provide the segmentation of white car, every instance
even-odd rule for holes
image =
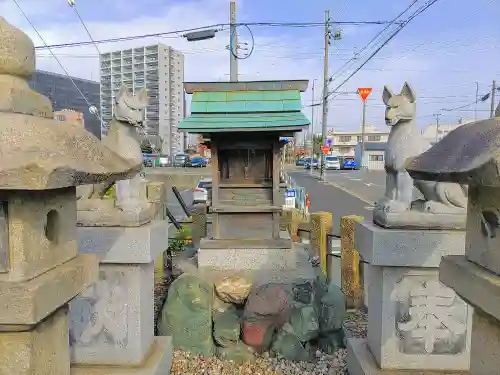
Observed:
[[[324,157],[325,165],[325,169],[341,170],[340,162],[339,158],[336,156],[328,155]]]
[[[207,203],[208,197],[207,185],[211,185],[213,179],[209,178],[204,178],[199,181],[193,193],[193,204],[200,203]]]
[[[164,156],[163,156],[159,158],[159,166],[163,167],[167,167],[169,164],[169,158]]]

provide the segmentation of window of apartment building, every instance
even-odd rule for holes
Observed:
[[[351,138],[353,137],[349,136],[339,136],[339,141],[342,142],[347,142],[351,141]]]
[[[376,142],[381,141],[381,136],[379,135],[370,135],[372,136],[368,136],[368,141],[372,142]]]
[[[382,161],[384,160],[383,155],[369,155],[369,161]]]
[[[362,137],[361,136],[357,136],[357,142],[361,142],[362,141]]]

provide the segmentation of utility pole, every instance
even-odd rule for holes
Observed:
[[[490,118],[494,118],[495,116],[495,94],[497,89],[495,80],[493,80],[492,86],[491,97],[490,114]]]
[[[311,116],[311,123],[309,135],[310,141],[309,153],[310,159],[311,157],[310,164],[311,168],[309,170],[309,174],[313,175],[312,174],[313,169],[312,166],[313,161],[314,145],[314,122],[315,102],[314,104],[315,98],[315,83],[316,79],[313,79],[312,85]]]
[[[238,82],[238,61],[237,56],[238,42],[236,22],[236,4],[233,0],[230,3],[230,41],[229,45],[230,59],[230,82]]]
[[[362,170],[367,167],[366,166],[364,162],[365,146],[365,138],[366,118],[366,103],[367,99],[363,100],[362,109],[362,119],[361,140],[361,147],[360,158],[361,168]]]
[[[434,116],[436,119],[436,135],[435,142],[438,143],[439,139],[439,128],[440,122],[439,124],[439,119],[441,115],[441,113],[438,113],[434,114]]]
[[[322,145],[326,145],[327,131],[328,104],[327,102],[328,90],[328,63],[330,39],[330,21],[329,10],[325,10],[325,24],[324,47],[324,76],[322,100],[323,100],[322,115]],[[321,152],[320,167],[320,179],[323,180],[324,178],[324,172],[325,156],[324,152]],[[311,169],[312,167],[312,161],[311,163]]]

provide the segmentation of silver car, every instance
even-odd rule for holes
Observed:
[[[193,193],[193,203],[207,203],[208,199],[208,196],[207,185],[211,185],[213,179],[209,178],[202,178],[198,183]]]
[[[325,165],[325,169],[330,170],[328,169],[339,170],[341,169],[340,162],[339,158],[336,156],[328,155],[324,157]]]

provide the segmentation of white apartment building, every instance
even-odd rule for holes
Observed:
[[[145,131],[154,148],[161,149],[163,154],[172,155],[184,151],[184,135],[178,131],[177,125],[185,116],[185,105],[183,85],[184,79],[184,55],[168,46],[158,43],[158,44],[100,54],[100,94],[101,116],[103,123],[101,132],[104,137],[108,130],[108,125],[112,118],[114,98],[122,84],[126,85],[134,94],[144,87],[147,89],[149,101],[146,111]]]
[[[430,125],[422,131],[422,135],[427,144],[431,146],[438,142],[450,132],[464,124],[471,122],[475,120],[469,119],[460,119],[459,124],[438,124],[440,125],[434,124]]]
[[[332,152],[341,156],[345,156],[354,157],[356,146],[361,142],[362,136],[361,128],[359,131],[335,131],[329,132],[327,138],[331,140],[331,148]],[[388,131],[382,131],[378,130],[373,126],[365,125],[365,143],[386,143],[388,139],[389,133]]]

